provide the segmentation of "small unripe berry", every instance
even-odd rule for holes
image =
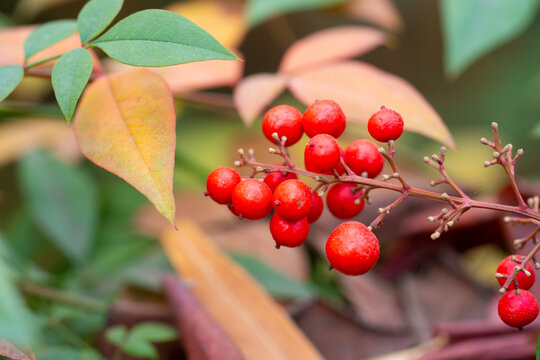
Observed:
[[[376,144],[370,140],[364,139],[354,140],[351,144],[349,144],[345,150],[345,162],[350,169],[358,175],[360,175],[364,172],[367,172],[369,178],[373,178],[379,174],[382,170],[384,165],[384,158],[380,153]]]
[[[220,204],[227,204],[231,202],[234,189],[241,180],[240,176],[236,170],[230,167],[222,166],[211,171],[207,178],[206,187],[207,185],[207,190],[206,194],[210,196],[214,201]]]
[[[368,130],[371,136],[376,140],[382,142],[387,142],[390,140],[397,140],[401,135],[403,131],[404,123],[400,114],[383,106],[380,110],[371,116],[368,122]]]
[[[380,251],[379,242],[373,233],[364,225],[358,222],[350,221],[341,224],[332,232],[326,244],[326,254],[331,266],[341,272],[348,275],[358,275],[363,274],[370,270],[378,260]]]
[[[532,263],[528,262],[525,268],[532,275],[528,276],[521,271],[518,273],[516,278],[520,289],[528,290],[534,285],[535,277],[534,268]],[[502,260],[497,269],[496,272],[501,274],[510,275],[514,272],[514,268],[520,265],[518,262],[512,261],[511,256],[509,256]],[[506,278],[498,278],[498,283],[502,286],[506,283]],[[515,289],[514,281],[508,286],[508,290]],[[523,260],[524,256],[514,255],[517,259]]]
[[[238,184],[235,188],[232,195],[232,203],[235,210],[241,217],[252,220],[257,220],[266,217],[270,212],[272,208],[272,193],[269,187],[262,181],[255,179],[245,179]]]
[[[289,221],[294,221],[308,216],[312,205],[312,194],[310,188],[300,180],[292,179],[284,182],[279,185],[274,192],[273,199],[273,205],[276,212],[283,218]]]
[[[340,148],[336,139],[330,135],[324,134],[319,134],[310,139],[304,151],[304,159],[306,170],[319,173],[326,173],[330,172],[340,164]]]
[[[302,125],[305,132],[309,137],[313,137],[319,134],[328,134],[336,138],[342,135],[346,127],[346,118],[340,106],[335,102],[331,100],[319,100],[312,104],[305,112],[302,118]]]
[[[515,289],[504,294],[499,301],[498,310],[499,315],[502,321],[509,326],[519,328],[523,327],[535,320],[539,312],[539,305],[533,294],[526,290],[520,290],[519,295]]]
[[[289,172],[276,171],[268,173],[264,179],[264,182],[268,185],[270,189],[274,192],[278,185],[287,180],[293,179],[297,179],[297,175],[295,173]],[[281,164],[273,164],[276,165],[283,165]]]
[[[303,134],[302,123],[302,113],[297,109],[288,105],[279,105],[268,110],[263,119],[262,128],[265,137],[273,143],[276,144],[276,140],[271,136],[276,132],[280,140],[285,135],[287,139],[285,145],[290,146],[299,141]]]
[[[292,247],[296,247],[302,245],[306,240],[309,233],[309,224],[307,219],[303,218],[299,220],[291,221],[282,218],[275,212],[270,221],[270,231],[277,247],[283,246]]]
[[[312,194],[312,205],[307,217],[308,222],[311,223],[315,222],[321,215],[323,211],[324,206],[323,202],[321,198],[318,194],[317,192],[313,193]]]
[[[326,197],[327,206],[330,212],[336,217],[344,220],[353,218],[361,212],[364,207],[364,200],[357,204],[356,200],[362,196],[362,191],[358,190],[356,184],[350,183],[336,183],[329,188]]]

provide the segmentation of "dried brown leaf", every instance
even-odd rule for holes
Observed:
[[[345,11],[353,17],[360,20],[369,22],[391,31],[398,32],[404,27],[403,21],[394,3],[390,0],[350,0],[345,6]]]

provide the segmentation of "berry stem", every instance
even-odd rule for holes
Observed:
[[[510,285],[515,281],[515,286],[518,290],[518,286],[516,278],[518,273],[522,271],[527,274],[525,267],[529,261],[531,261],[540,249],[540,243],[538,243],[525,258],[521,262],[518,267],[516,266],[513,273],[508,276],[504,285],[499,291],[502,295],[505,293]],[[535,266],[536,268],[536,263]]]

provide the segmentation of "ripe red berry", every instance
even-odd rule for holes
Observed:
[[[262,129],[264,134],[268,140],[275,144],[276,142],[272,135],[273,133],[277,133],[281,141],[282,136],[286,136],[287,138],[285,145],[290,146],[299,141],[303,134],[302,123],[302,113],[297,109],[288,105],[279,105],[270,109],[264,116],[262,124]]]
[[[291,172],[286,172],[277,171],[269,173],[265,176],[264,182],[268,185],[270,189],[274,192],[278,185],[287,180],[292,179],[297,179],[297,175],[296,174]],[[273,165],[284,165],[278,163]]]
[[[269,214],[272,208],[272,193],[269,187],[263,182],[253,178],[241,181],[235,188],[232,195],[232,203],[235,210],[241,217],[253,220],[264,218]]]
[[[520,290],[520,294],[516,294],[516,290],[512,290],[503,295],[499,301],[498,308],[498,312],[500,317],[503,322],[512,327],[521,328],[535,320],[539,312],[539,305],[533,294],[526,290]]]
[[[282,218],[275,212],[270,221],[270,231],[276,243],[276,247],[279,248],[280,246],[295,247],[302,245],[306,241],[309,231],[309,224],[307,219],[303,218],[299,220],[291,221]]]
[[[227,204],[231,202],[233,190],[242,179],[236,170],[230,167],[222,166],[211,171],[207,178],[206,187],[207,185],[207,190],[205,194],[209,195],[214,201],[220,204]]]
[[[396,140],[402,135],[404,123],[400,114],[383,106],[380,110],[371,116],[368,122],[368,130],[371,136],[376,140],[382,142],[387,142],[390,140]]]
[[[312,205],[307,217],[308,222],[311,223],[315,222],[321,215],[323,211],[324,205],[322,200],[319,196],[317,192],[316,192],[312,194]]]
[[[531,262],[528,262],[524,269],[531,273],[531,276],[527,276],[526,274],[521,271],[518,273],[516,278],[520,289],[528,290],[534,285],[535,277],[534,268]],[[520,263],[512,261],[511,258],[513,256],[509,256],[502,260],[498,267],[496,271],[501,274],[510,275],[514,272],[514,268],[520,265]],[[507,278],[498,278],[497,280],[502,287],[505,283]],[[515,289],[514,281],[508,286],[508,290]],[[524,256],[514,255],[517,259],[523,260]]]
[[[336,217],[344,220],[353,218],[361,212],[364,207],[364,203],[363,199],[358,205],[354,202],[362,196],[362,191],[358,190],[356,185],[351,183],[336,183],[329,188],[326,197],[327,206],[330,212]]]
[[[290,221],[298,220],[307,216],[311,210],[312,202],[312,194],[310,188],[305,184],[298,180],[292,179],[284,182],[279,185],[274,192],[273,199],[273,205],[276,212],[283,218]]]
[[[302,118],[302,125],[304,130],[309,137],[313,137],[319,134],[328,134],[336,138],[342,135],[346,127],[346,118],[340,106],[335,102],[331,100],[320,100],[312,104],[305,112]]]
[[[326,251],[327,257],[332,267],[345,274],[350,275],[358,275],[363,274],[370,270],[378,260],[380,251],[379,242],[373,233],[364,225],[358,222],[350,221],[341,224],[332,232],[326,244]]]
[[[304,151],[304,159],[306,170],[319,173],[326,173],[331,171],[339,165],[340,159],[340,148],[336,139],[330,135],[324,134],[319,134],[310,139]]]
[[[366,139],[354,140],[350,145],[348,145],[345,151],[345,162],[353,172],[354,172],[358,175],[362,175],[362,173],[367,172],[368,177],[373,178],[379,174],[382,170],[384,165],[384,159],[378,150],[378,146],[372,141]]]

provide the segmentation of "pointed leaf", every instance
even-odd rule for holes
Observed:
[[[138,66],[165,66],[191,62],[215,59],[236,60],[235,56],[204,30],[182,16],[169,11],[155,10],[144,10],[131,15],[120,21],[99,38],[94,41],[89,45],[99,47],[111,57],[126,64]]]
[[[18,85],[23,78],[24,72],[21,66],[17,65],[9,65],[0,67],[0,101],[4,100]]]
[[[14,345],[4,340],[0,340],[0,356],[13,360],[35,360],[35,358],[34,357],[27,354],[25,352],[18,348]]]
[[[24,43],[25,59],[27,59],[33,55],[57,43],[75,33],[77,29],[77,24],[75,20],[58,20],[49,22],[37,27],[28,37]]]
[[[130,340],[134,342],[148,342],[148,343],[169,341],[174,339],[178,336],[177,332],[169,325],[161,323],[148,321],[140,323],[131,329],[129,336]]]
[[[396,6],[392,0],[349,0],[345,6],[345,9],[348,14],[357,19],[371,23],[393,32],[400,32],[404,26],[403,21]]]
[[[51,79],[55,95],[62,112],[69,123],[72,117],[78,100],[83,90],[87,83],[92,71],[93,64],[92,55],[88,50],[81,48],[77,48],[61,56],[54,66]]]
[[[285,89],[286,83],[286,78],[279,74],[267,74],[263,73],[249,76],[243,79],[236,87],[234,91],[234,100],[235,106],[245,124],[251,125],[264,109],[267,106]]]
[[[445,68],[451,74],[456,75],[460,73],[469,65],[488,52],[517,36],[534,20],[536,13],[537,1],[531,0],[508,1],[504,0],[441,0],[440,4],[445,50]]]
[[[172,94],[164,80],[153,72],[142,69],[132,71],[99,79],[88,86],[83,96],[74,119],[74,130],[82,153],[93,162],[125,180],[148,198],[156,207],[161,214],[170,221],[174,221],[175,206],[172,190],[176,137],[175,133],[176,121]]]
[[[288,73],[297,72],[328,63],[355,57],[370,51],[379,46],[383,45],[386,40],[386,34],[373,28],[362,26],[341,26],[319,31],[296,42],[287,50],[283,57],[279,71],[283,73]]]
[[[383,105],[395,110],[403,116],[405,130],[417,132],[454,148],[455,143],[448,129],[438,114],[420,93],[410,84],[397,76],[384,72],[373,66],[365,63],[349,61],[322,67],[299,75],[291,79],[289,88],[294,95],[306,105],[312,104],[316,99],[333,99],[341,105],[349,121],[354,121],[366,123],[371,115]]]
[[[114,19],[118,14],[123,4],[123,0],[91,0],[85,4],[79,13],[77,19],[78,28],[82,44],[86,43],[102,33],[105,29]]]
[[[248,0],[247,14],[252,27],[256,26],[271,18],[281,15],[296,11],[317,9],[331,7],[346,2],[346,0],[293,0],[295,1],[287,0]]]

